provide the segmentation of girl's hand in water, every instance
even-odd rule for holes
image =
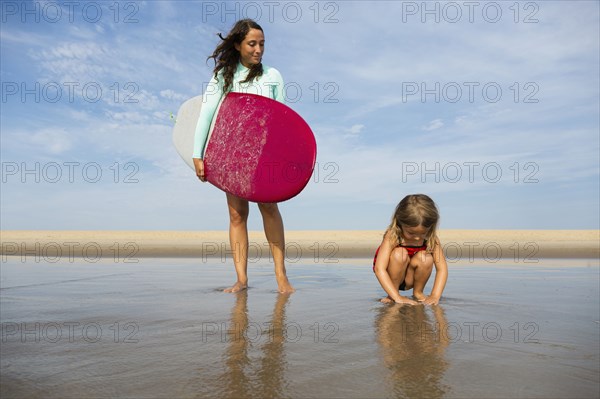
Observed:
[[[438,298],[433,296],[429,296],[420,303],[423,303],[425,305],[438,305],[439,301],[440,298]]]
[[[193,162],[194,164],[197,177],[203,182],[206,182],[206,178],[204,170],[204,164],[202,159],[198,158],[193,158]]]
[[[408,298],[400,296],[399,298],[394,301],[396,304],[405,305],[416,305],[419,303],[409,298]]]

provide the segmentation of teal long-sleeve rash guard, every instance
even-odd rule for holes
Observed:
[[[249,69],[239,63],[234,74],[231,91],[236,92],[258,94],[284,103],[284,85],[282,77],[277,69],[263,65],[263,74],[255,79],[251,82],[241,83],[247,76]],[[206,89],[203,95],[202,106],[196,128],[195,132],[193,158],[198,158],[203,159],[206,144],[211,123],[215,113],[223,94],[223,88],[224,80],[221,69],[218,75],[218,80],[213,76]]]

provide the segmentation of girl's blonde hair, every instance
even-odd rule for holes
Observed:
[[[433,200],[428,196],[424,194],[413,194],[405,196],[396,207],[391,223],[386,231],[390,233],[393,244],[397,246],[403,244],[402,225],[409,227],[416,227],[420,226],[429,229],[425,237],[427,241],[427,252],[432,253],[434,248],[437,236],[437,229],[439,218],[439,212]]]

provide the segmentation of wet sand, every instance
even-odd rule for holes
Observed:
[[[223,294],[221,289],[233,281],[234,273],[229,260],[207,259],[141,259],[136,263],[122,263],[110,258],[91,263],[76,259],[49,263],[10,257],[0,265],[0,309],[2,344],[0,397],[5,398],[157,397],[161,398],[274,397],[541,398],[597,398],[600,387],[599,263],[597,259],[545,259],[524,266],[523,260],[491,262],[461,260],[450,264],[450,277],[442,302],[436,307],[384,305],[376,300],[384,294],[371,272],[370,259],[352,259],[331,263],[304,259],[288,263],[288,276],[298,291],[290,297],[276,294],[272,265],[262,259],[249,265],[250,290],[237,294]]]
[[[147,257],[180,257],[223,258],[229,249],[228,231],[185,232],[179,231],[27,231],[3,230],[0,236],[0,256],[43,256],[50,260],[69,256],[94,258],[98,253],[104,257],[136,258]],[[517,260],[527,258],[600,258],[600,230],[440,230],[439,235],[447,256],[457,259],[510,259]],[[292,257],[311,257],[327,255],[332,258],[370,257],[381,242],[383,231],[286,231],[286,248]],[[263,231],[249,232],[249,237],[255,256],[260,249],[267,253],[268,246]]]

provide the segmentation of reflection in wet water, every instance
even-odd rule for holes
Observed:
[[[231,311],[230,321],[227,325],[226,337],[227,345],[223,355],[224,372],[218,379],[224,397],[238,398],[243,397],[269,398],[274,397],[285,397],[286,380],[285,376],[286,366],[284,344],[285,309],[290,296],[278,294],[270,320],[261,324],[249,321],[248,313],[248,290],[236,293],[236,299]],[[260,359],[252,359],[253,349],[257,349]]]
[[[258,373],[260,384],[260,388],[255,391],[259,398],[283,397],[285,392],[285,383],[286,379],[284,374],[286,367],[284,344],[283,326],[285,326],[285,309],[290,295],[278,294],[271,320],[271,338],[266,341],[262,348],[263,356],[261,360],[261,367]]]
[[[384,306],[379,309],[375,319],[375,328],[384,363],[390,373],[388,380],[391,389],[397,397],[405,397],[412,398],[416,397],[439,398],[443,397],[449,389],[442,381],[448,364],[445,358],[445,352],[449,343],[446,334],[440,333],[440,326],[448,325],[442,306],[434,306],[430,308],[423,306],[405,306],[393,305]]]
[[[230,338],[224,357],[225,373],[219,380],[228,396],[237,397],[242,397],[249,389],[249,380],[246,374],[251,364],[248,352],[248,341],[242,336],[242,332],[247,330],[248,324],[248,316],[247,301],[248,291],[245,290],[236,294],[237,296],[233,309],[232,307],[230,329],[226,332]]]
[[[0,397],[22,398],[141,397],[166,398],[257,398],[280,397],[409,398],[550,397],[597,398],[599,386],[598,286],[599,270],[597,266],[553,268],[504,266],[496,267],[454,266],[453,278],[439,307],[385,305],[375,301],[381,294],[368,266],[299,264],[289,269],[299,291],[290,297],[274,293],[271,266],[254,265],[253,275],[257,276],[250,290],[235,295],[213,290],[230,274],[231,268],[201,267],[192,261],[147,260],[138,265],[2,264],[0,270],[1,372]],[[495,283],[490,290],[490,275]]]

